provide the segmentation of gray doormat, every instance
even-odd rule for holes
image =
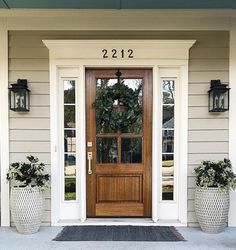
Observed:
[[[62,230],[53,240],[58,241],[183,241],[185,240],[181,234],[174,227],[160,226],[65,226]]]

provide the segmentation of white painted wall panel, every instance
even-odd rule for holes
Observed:
[[[228,151],[228,141],[226,142],[221,142],[215,141],[217,142],[189,142],[188,145],[188,152],[191,153],[227,153]]]
[[[10,155],[10,162],[23,161],[27,160],[25,159],[27,158],[25,158],[27,154],[25,152],[23,153],[15,152],[11,152]],[[43,153],[39,152],[38,151],[37,156],[41,162],[45,163],[43,164],[48,164],[49,166],[50,162],[50,152]],[[11,135],[11,132],[10,133]]]
[[[34,95],[49,95],[49,82],[41,82],[37,83],[33,82],[35,83],[30,82],[29,84],[28,82],[28,86],[32,93],[34,93]]]
[[[209,85],[208,81],[207,83],[203,83],[199,82],[197,83],[189,83],[189,95],[196,95],[201,94],[205,95],[209,89]]]
[[[21,153],[32,154],[32,153],[37,154],[37,153],[42,152],[46,153],[50,151],[50,142],[42,142],[36,141],[38,142],[26,141],[16,141],[12,142],[11,140],[10,145],[10,152],[14,153],[15,152]]]
[[[209,44],[209,47],[205,48],[194,48],[191,50],[190,51],[190,58],[193,59],[220,59],[220,60],[224,59],[228,60],[229,56],[229,48],[225,47],[228,42],[229,41],[222,41],[225,42],[221,45],[224,47],[219,49],[219,44],[215,43],[213,48],[213,44]],[[208,38],[208,42],[210,42],[213,40],[210,38]],[[204,44],[203,46],[205,46]]]
[[[192,72],[196,71],[196,69],[199,71],[205,72],[214,71],[228,71],[229,66],[229,62],[228,59],[192,59],[190,60],[189,61],[189,71]]]
[[[221,113],[213,113],[209,114],[208,107],[209,106],[197,106],[196,100],[197,99],[201,102],[203,102],[202,99],[203,98],[205,99],[205,96],[203,97],[202,98],[198,96],[199,97],[195,98],[195,96],[189,96],[190,101],[191,99],[191,104],[195,104],[194,106],[190,106],[190,103],[189,106],[189,110],[188,108],[189,114],[189,119],[191,118],[206,119],[210,118],[211,119],[217,119],[226,118],[228,117],[228,113],[227,112]],[[193,101],[192,99],[193,97]],[[205,102],[205,100],[203,101]]]
[[[221,79],[222,82],[228,82],[229,80],[229,75],[228,71],[217,72],[213,71],[206,72],[202,71],[196,71],[194,72],[189,72],[189,82],[193,83],[200,82],[204,82],[208,83],[209,82],[213,79]]]
[[[189,107],[205,107],[208,112],[208,109],[206,107],[208,107],[208,96],[205,92],[205,94],[199,95],[193,95],[189,96]]]
[[[16,47],[13,47],[9,48],[9,58],[12,59],[30,59],[28,58],[36,59],[34,58],[41,59],[48,59],[48,49],[46,48],[34,48],[26,47],[28,48]]]
[[[42,130],[43,129],[49,130],[50,124],[50,122],[49,118],[28,118],[23,117],[19,118],[10,118],[10,128],[11,130],[16,129],[22,129],[23,132],[26,129]]]
[[[228,129],[228,119],[226,118],[216,119],[212,119],[211,117],[208,119],[189,119],[189,129],[194,130],[204,130],[208,129],[210,130],[215,129],[213,130],[217,129],[221,130],[222,129]]]
[[[50,141],[50,131],[48,130],[32,130],[28,129],[23,131],[20,129],[16,130],[16,129],[10,131],[10,141]]]
[[[36,59],[30,58],[24,59],[26,58],[21,58],[17,59],[10,59],[9,62],[10,67],[9,68],[10,71],[16,71],[20,70],[20,71],[24,70],[29,71],[29,70],[40,71],[47,71],[49,68],[49,59],[42,59],[38,58]]]
[[[228,135],[228,130],[203,130],[197,131],[199,130],[195,130],[193,131],[189,131],[189,135],[188,140],[191,142],[208,142],[223,141],[223,142],[227,141]]]
[[[28,70],[30,71],[22,70],[16,70],[18,71],[12,70],[14,71],[9,71],[9,81],[12,82],[16,82],[16,80],[20,78],[21,79],[28,79],[29,82],[48,82],[49,80],[49,71],[42,70],[40,71],[34,70],[36,71]]]
[[[31,106],[34,107],[34,106],[41,107],[45,106],[49,107],[50,101],[50,95],[43,95],[33,94],[32,92],[31,97]]]
[[[190,154],[189,152],[188,157],[188,162],[189,166],[191,164],[196,164],[196,165],[201,163],[201,161],[206,160],[221,160],[228,157],[228,153],[203,153],[205,154],[199,153],[192,153]]]
[[[11,117],[14,118],[23,118],[21,117],[28,118],[49,118],[50,114],[49,116],[49,110],[48,106],[44,107],[46,106],[39,106],[35,105],[31,107],[30,108],[30,112],[27,113],[23,115],[20,113],[15,112],[11,112]]]

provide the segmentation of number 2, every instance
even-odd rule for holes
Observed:
[[[129,49],[128,52],[128,58],[134,58],[133,54],[133,50],[131,49]]]
[[[112,49],[112,58],[117,58],[116,54],[117,52],[117,50],[116,49]]]
[[[107,52],[108,53],[107,49],[103,49],[102,51],[103,55],[103,58],[108,58]]]

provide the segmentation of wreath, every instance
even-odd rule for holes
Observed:
[[[133,124],[139,119],[142,112],[142,106],[140,102],[139,94],[141,89],[141,85],[138,89],[134,90],[130,88],[121,82],[118,82],[112,86],[108,86],[102,87],[97,90],[97,95],[94,104],[93,104],[96,110],[96,119],[97,123],[102,127],[109,128],[114,131],[120,130],[123,131]],[[114,102],[117,101],[121,109],[117,108],[114,108]]]

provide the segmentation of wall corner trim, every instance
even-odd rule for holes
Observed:
[[[235,114],[236,106],[236,70],[235,72],[236,64],[236,18],[231,20],[230,39],[230,56],[229,54],[230,62],[229,74],[230,84],[230,100],[229,121],[229,159],[231,160],[234,170],[235,174],[236,172],[236,156],[235,152],[236,142],[236,129],[235,131],[236,123],[236,118]],[[230,209],[229,214],[228,225],[236,227],[236,191],[232,191],[230,194]]]
[[[1,92],[0,107],[0,156],[1,178],[1,226],[10,226],[10,215],[9,194],[9,184],[6,179],[6,173],[9,167],[9,125],[8,92],[8,41],[7,20],[5,19],[0,19],[0,88]]]

